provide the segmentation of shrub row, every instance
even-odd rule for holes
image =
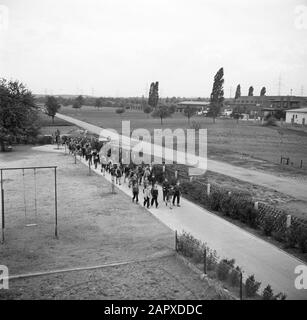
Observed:
[[[184,232],[177,237],[177,251],[181,254],[191,259],[196,264],[204,263],[204,252],[206,252],[206,260],[207,270],[212,272],[208,275],[214,276],[221,281],[230,283],[232,287],[240,287],[241,274],[244,272],[239,266],[235,266],[235,259],[220,259],[215,250],[210,249],[207,245],[196,239],[189,233]],[[246,280],[244,285],[246,297],[251,298],[255,297],[258,293],[261,283],[256,280],[254,275],[250,275]],[[286,299],[286,294],[280,293],[274,296],[271,286],[269,285],[263,290],[262,299],[267,300],[282,300]]]

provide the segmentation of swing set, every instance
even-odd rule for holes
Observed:
[[[1,199],[1,213],[2,221],[1,225],[2,233],[2,245],[5,241],[5,203],[4,180],[4,175],[5,171],[20,170],[22,171],[23,191],[23,197],[24,211],[26,226],[28,227],[37,226],[37,212],[38,214],[37,205],[37,170],[42,169],[53,169],[54,173],[54,188],[55,210],[55,228],[54,232],[55,234],[55,238],[58,238],[58,228],[57,205],[57,166],[39,166],[37,167],[29,167],[7,168],[0,168],[0,177]],[[34,211],[35,219],[36,223],[27,223],[27,218],[28,214],[27,209],[26,193],[25,178],[25,170],[33,170],[34,180]]]

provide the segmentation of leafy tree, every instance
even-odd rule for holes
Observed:
[[[100,108],[102,107],[102,98],[97,98],[95,101],[95,107]]]
[[[24,136],[28,137],[37,135],[40,127],[38,115],[39,111],[38,107],[36,106],[34,97],[31,92],[21,83],[17,81],[8,81],[5,79],[0,79],[0,140],[1,150],[4,151],[5,141],[9,140],[13,137],[19,137]]]
[[[52,117],[52,121],[54,122],[54,118],[56,114],[61,107],[61,106],[57,100],[54,96],[47,96],[47,100],[45,104],[46,111],[48,115],[48,116]]]
[[[73,104],[73,108],[81,108],[83,106],[84,102],[84,98],[80,95],[74,100]]]
[[[115,111],[116,113],[120,115],[124,113],[125,112],[125,108],[123,107],[119,107],[121,108],[117,108]]]
[[[265,96],[266,92],[266,88],[264,87],[261,89],[260,96]]]
[[[188,122],[190,125],[190,118],[194,115],[196,114],[196,109],[190,106],[187,106],[184,110],[184,115],[188,118]]]
[[[163,125],[163,119],[170,117],[172,113],[170,109],[165,105],[160,105],[154,111],[153,110],[152,117],[156,118],[160,118],[161,122],[161,125]]]
[[[148,104],[147,104],[143,106],[143,110],[145,114],[149,115],[153,110]]]
[[[239,99],[237,98],[241,97],[241,88],[240,84],[238,84],[236,89],[235,98],[235,99]]]
[[[216,74],[214,78],[214,80],[212,92],[210,98],[210,114],[211,114],[213,118],[213,122],[215,122],[215,119],[219,112],[222,104],[224,100],[224,89],[223,91],[224,79],[223,80],[224,73],[223,68],[220,68],[218,72]]]
[[[248,96],[253,96],[253,92],[254,90],[253,86],[251,86],[249,87]]]

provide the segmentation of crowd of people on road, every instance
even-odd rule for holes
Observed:
[[[70,154],[76,156],[78,155],[86,160],[91,168],[93,164],[96,169],[100,169],[104,177],[106,173],[111,176],[112,188],[113,193],[115,189],[115,185],[127,184],[132,192],[132,202],[138,204],[140,201],[139,197],[140,193],[143,195],[143,206],[147,208],[153,207],[158,208],[159,204],[159,191],[158,184],[155,173],[155,167],[151,164],[144,164],[136,165],[132,163],[128,164],[118,163],[113,162],[111,158],[106,155],[100,154],[97,146],[99,145],[98,140],[81,137],[71,137],[64,140],[63,143],[68,149]],[[179,180],[172,184],[168,181],[167,177],[164,177],[162,184],[162,197],[164,204],[171,209],[176,205],[180,207],[181,188]]]

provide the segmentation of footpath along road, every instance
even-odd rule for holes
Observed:
[[[229,222],[185,199],[181,199],[181,207],[174,207],[171,211],[162,201],[162,190],[159,186],[159,209],[153,208],[148,209],[153,215],[173,230],[189,232],[196,238],[206,243],[210,248],[214,249],[221,258],[234,258],[237,264],[243,268],[245,277],[252,274],[255,274],[256,279],[262,283],[261,290],[268,284],[271,285],[275,293],[282,292],[287,293],[287,299],[307,299],[307,294],[306,290],[297,290],[294,285],[294,281],[297,276],[294,271],[297,266],[305,263],[272,245]],[[130,197],[132,196],[132,192],[127,183],[122,183],[122,185],[117,185],[115,190],[118,189]],[[63,149],[58,150],[52,145],[34,148],[38,150],[50,152],[59,152],[64,153]],[[103,176],[99,169],[95,170],[92,166],[91,172]],[[107,174],[103,177],[111,183],[111,176]],[[142,190],[140,190],[140,206],[143,201]],[[87,166],[85,159],[76,158]]]

